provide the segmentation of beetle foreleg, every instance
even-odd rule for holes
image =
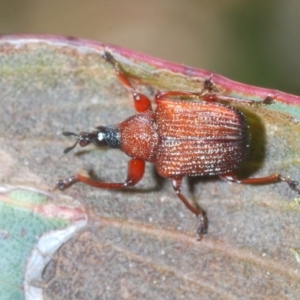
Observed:
[[[182,180],[181,176],[176,178],[172,178],[172,184],[175,191],[180,200],[184,203],[186,207],[198,217],[200,221],[200,225],[197,230],[197,232],[199,236],[199,240],[201,240],[202,236],[207,233],[208,222],[207,219],[206,215],[204,211],[198,207],[195,207],[189,203],[185,196],[182,195],[181,190],[181,184]]]
[[[232,172],[229,173],[220,175],[219,176],[220,178],[227,181],[244,184],[268,184],[280,182],[286,182],[292,190],[293,190],[297,193],[300,194],[300,190],[297,186],[299,185],[299,182],[289,179],[291,178],[281,176],[280,174],[274,174],[269,176],[257,178],[252,178],[240,179]]]
[[[138,93],[135,89],[130,82],[128,78],[122,69],[121,65],[114,58],[111,53],[107,52],[104,52],[103,57],[106,61],[110,63],[114,68],[116,73],[116,75],[119,80],[131,93],[133,97],[135,109],[139,112],[145,112],[151,110],[152,110],[151,102],[147,96],[141,93]]]
[[[60,189],[61,190],[62,190],[69,187],[70,186],[78,181],[77,175],[73,175],[75,176],[71,176],[67,178],[58,180],[56,183],[56,188]]]
[[[70,177],[66,179],[60,180],[57,181],[56,186],[61,190],[62,190],[68,187],[72,184],[78,181],[82,182],[88,185],[99,188],[112,189],[119,189],[127,187],[136,185],[142,178],[144,174],[145,166],[145,162],[141,160],[135,159],[131,159],[128,163],[127,178],[125,182],[121,183],[115,183],[111,182],[109,183],[105,182],[101,182],[86,176],[79,173],[74,176]]]

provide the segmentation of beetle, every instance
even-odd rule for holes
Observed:
[[[207,232],[208,222],[205,212],[199,207],[193,206],[181,192],[181,184],[184,176],[198,176],[217,175],[224,180],[244,184],[260,184],[273,183],[282,181],[288,184],[290,188],[299,194],[298,182],[277,174],[259,178],[253,178],[239,179],[234,172],[247,157],[249,150],[249,133],[247,121],[243,113],[234,107],[219,103],[219,101],[232,101],[246,103],[250,105],[270,104],[274,101],[274,97],[268,96],[263,100],[257,101],[220,95],[212,92],[213,83],[211,79],[205,80],[203,90],[199,92],[167,91],[155,93],[156,109],[153,111],[150,99],[145,95],[136,91],[118,62],[110,52],[104,52],[103,57],[114,69],[119,80],[132,95],[135,108],[138,113],[117,125],[99,126],[93,132],[82,132],[78,134],[71,132],[62,132],[66,136],[75,136],[77,140],[74,145],[65,149],[64,153],[71,151],[78,143],[82,148],[92,143],[97,147],[118,148],[132,158],[128,162],[127,178],[123,183],[101,182],[79,173],[68,178],[57,181],[56,186],[62,190],[79,181],[96,188],[119,189],[135,185],[143,178],[146,161],[155,164],[158,175],[171,179],[173,188],[179,198],[191,212],[199,218],[200,225],[197,231],[200,240]],[[197,99],[197,101],[188,101],[179,99],[183,97]]]

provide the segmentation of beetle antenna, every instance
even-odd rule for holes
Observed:
[[[64,152],[65,155],[67,153],[74,149],[77,145],[80,139],[80,135],[77,134],[72,132],[63,132],[63,135],[66,136],[75,136],[77,139],[74,145],[69,147],[65,148],[63,152]]]

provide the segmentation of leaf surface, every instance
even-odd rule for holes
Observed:
[[[216,178],[192,178],[184,181],[183,194],[206,210],[209,221],[209,232],[200,243],[196,241],[197,220],[176,197],[169,181],[158,177],[153,166],[148,163],[144,179],[134,188],[118,191],[101,190],[78,184],[65,191],[50,191],[56,194],[66,194],[80,200],[90,213],[88,227],[59,250],[53,258],[53,263],[44,274],[50,274],[44,282],[44,295],[52,299],[81,298],[180,299],[297,299],[300,292],[299,276],[299,265],[296,254],[300,251],[300,226],[299,205],[291,206],[291,201],[296,195],[283,183],[260,186],[250,186],[227,183]],[[95,126],[119,123],[135,113],[130,95],[118,81],[112,67],[100,57],[104,51],[110,51],[130,76],[134,85],[141,91],[152,97],[157,90],[202,91],[204,80],[211,78],[214,83],[214,91],[223,95],[259,100],[271,96],[275,97],[277,103],[267,106],[253,107],[242,105],[238,106],[247,116],[252,136],[250,157],[237,172],[242,176],[264,176],[277,172],[300,181],[299,163],[300,97],[266,89],[244,85],[210,72],[166,62],[114,46],[79,39],[45,36],[9,36],[0,38],[0,85],[1,117],[0,130],[1,136],[0,177],[2,182],[14,185],[22,183],[48,191],[53,188],[57,179],[67,177],[82,169],[92,171],[100,180],[117,181],[125,180],[128,157],[117,150],[98,150],[92,147],[78,149],[64,156],[62,150],[75,142],[61,135],[63,130],[76,132],[92,130]]]

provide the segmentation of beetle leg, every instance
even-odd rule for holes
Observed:
[[[166,91],[160,92],[160,91],[156,93],[155,97],[155,101],[162,99],[164,99],[172,97],[181,97],[196,98],[200,98],[202,97],[202,93],[196,92],[192,92],[174,91]]]
[[[265,105],[272,104],[277,96],[268,96],[264,99],[259,101],[252,100],[243,98],[233,97],[223,95],[214,93],[205,93],[205,91],[201,92],[194,92],[172,91],[166,91],[164,92],[159,92],[155,95],[155,99],[156,101],[162,99],[173,97],[187,97],[200,99],[207,102],[229,101],[249,104],[250,105]]]
[[[182,177],[175,177],[177,178],[172,178],[172,182],[173,188],[175,191],[180,200],[184,203],[186,207],[198,217],[200,221],[200,225],[197,230],[197,232],[199,236],[199,240],[201,240],[202,236],[207,233],[208,222],[207,219],[205,212],[201,209],[190,204],[190,203],[186,198],[186,197],[182,195],[181,190]]]
[[[227,181],[244,184],[267,184],[279,182],[286,182],[292,190],[293,190],[297,193],[300,194],[300,190],[297,186],[299,185],[299,182],[289,179],[291,178],[281,176],[280,174],[274,174],[269,176],[257,178],[252,178],[240,179],[232,172],[224,174],[218,176],[220,177],[220,178]]]
[[[57,188],[61,190],[62,190],[70,186],[78,181],[77,176],[78,175],[74,175],[64,179],[60,179],[56,181],[55,189],[56,188]]]
[[[102,182],[83,175],[79,173],[74,176],[61,180],[57,180],[56,187],[62,190],[68,187],[74,183],[79,181],[91,186],[99,188],[114,189],[119,189],[127,187],[136,185],[142,178],[144,174],[145,166],[145,161],[136,159],[131,159],[128,163],[127,178],[125,182],[121,183],[112,183]]]
[[[274,103],[276,96],[277,98],[277,94],[274,96],[268,95],[265,99],[257,101],[243,98],[227,96],[219,94],[211,93],[207,93],[201,96],[201,98],[205,101],[209,102],[228,101],[243,103],[245,103],[251,105],[268,105]]]
[[[103,57],[106,61],[110,63],[114,68],[116,73],[116,75],[120,81],[131,93],[133,97],[134,103],[135,108],[137,112],[145,112],[151,110],[152,110],[151,102],[147,96],[141,93],[138,93],[132,85],[122,69],[121,65],[114,58],[110,52],[104,52]]]

